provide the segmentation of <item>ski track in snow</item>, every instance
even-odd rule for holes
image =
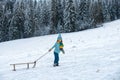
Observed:
[[[55,42],[58,35],[52,35],[37,37],[28,39],[24,39],[6,42],[0,43],[0,80],[120,80],[120,62],[119,64],[120,58],[120,20],[117,20],[112,22],[103,24],[103,27],[83,31],[79,32],[69,33],[62,34],[63,39],[65,47],[65,54],[60,53],[60,66],[58,67],[54,67],[52,66],[54,57],[53,55],[53,51],[52,51],[44,57],[45,58],[40,59],[35,68],[26,69],[26,65],[18,66],[16,68],[17,71],[12,71],[13,67],[8,64],[14,63],[34,61],[35,60],[40,56],[47,52],[48,49],[52,47],[52,46]],[[32,65],[29,66],[32,67]]]

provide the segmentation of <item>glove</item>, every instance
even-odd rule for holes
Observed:
[[[51,50],[53,49],[49,49],[49,53]]]

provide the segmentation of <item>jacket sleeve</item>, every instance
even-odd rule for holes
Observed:
[[[52,47],[51,49],[52,49],[56,46],[56,42]]]

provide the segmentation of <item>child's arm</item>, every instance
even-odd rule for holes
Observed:
[[[55,47],[56,43],[55,43],[52,48],[49,49],[49,52]]]

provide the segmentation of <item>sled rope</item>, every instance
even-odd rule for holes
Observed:
[[[36,60],[33,62],[36,62],[42,58],[49,53],[47,52],[41,56]]]
[[[48,52],[47,52],[34,61],[33,69],[34,67],[35,69],[36,63],[37,61],[38,63],[38,59],[39,60],[44,57],[44,56],[48,54]]]

